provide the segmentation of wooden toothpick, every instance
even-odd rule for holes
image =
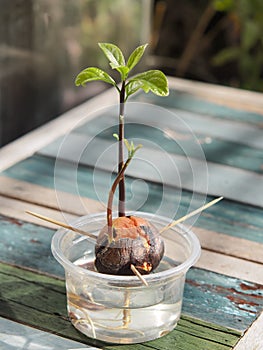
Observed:
[[[130,266],[130,267],[132,271],[141,281],[144,285],[148,287],[149,286],[146,280],[145,279],[136,268],[132,263]]]
[[[223,199],[222,195],[221,197],[215,199],[211,201],[197,209],[190,213],[176,220],[171,222],[171,223],[167,225],[159,231],[160,234],[174,226],[197,214],[202,211],[210,207],[218,202]]]
[[[47,217],[40,214],[35,213],[27,210],[26,213],[43,220],[54,224],[70,230],[80,234],[83,235],[84,235],[94,240],[98,239],[97,238],[97,236],[82,230],[66,224],[62,222]]]
[[[28,210],[27,209],[26,213],[33,216],[45,221],[49,222],[61,227],[68,229],[72,231],[88,237],[93,240],[97,240],[97,236],[94,235],[82,230],[66,224],[62,222],[56,220]],[[133,264],[130,265],[132,271],[140,280],[145,286],[149,286],[147,282]]]

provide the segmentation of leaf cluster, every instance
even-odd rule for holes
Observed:
[[[120,73],[121,80],[125,85],[125,102],[128,97],[140,89],[147,93],[150,91],[159,96],[167,96],[169,93],[167,78],[160,70],[149,70],[135,75],[128,79],[130,71],[138,64],[141,59],[148,44],[142,45],[136,48],[131,54],[126,63],[123,53],[116,45],[108,43],[98,43],[99,46],[107,58],[112,69],[116,70]],[[98,80],[113,85],[120,92],[117,82],[106,72],[96,67],[88,67],[81,71],[77,76],[74,83],[78,86],[84,86],[89,82]]]

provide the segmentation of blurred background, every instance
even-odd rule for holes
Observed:
[[[263,0],[110,0],[0,0],[1,9],[0,14],[0,147],[57,116],[62,113],[99,93],[109,87],[101,83],[95,83],[87,89],[76,88],[73,80],[79,71],[88,66],[99,66],[109,72],[109,66],[97,45],[98,42],[110,42],[118,44],[127,56],[136,46],[146,42],[150,44],[146,56],[138,69],[157,68],[172,76],[263,92]]]

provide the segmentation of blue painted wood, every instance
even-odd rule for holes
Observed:
[[[181,132],[170,129],[156,127],[135,123],[126,123],[125,130],[126,139],[136,140],[136,142],[145,145],[149,141],[156,145],[158,145],[159,149],[170,154],[186,156],[224,165],[227,165],[255,172],[259,174],[263,174],[263,154],[262,150],[237,143],[221,140],[215,137],[206,136],[208,134],[195,133],[195,136],[188,132]],[[112,135],[117,132],[117,126],[111,126],[105,128],[106,118],[112,120],[109,115],[96,119],[96,123],[88,123],[82,127],[71,133],[71,137],[82,140],[84,135],[87,147],[92,147],[91,143],[89,144],[88,139],[95,137],[99,140],[105,140],[111,144],[115,141]],[[39,155],[47,155],[55,157],[59,154],[59,149],[64,141],[64,147],[70,146],[64,140],[64,137],[61,137],[37,152]],[[69,157],[72,157],[74,151],[76,154],[75,159],[79,159],[78,143],[73,149],[71,146]],[[82,157],[79,163],[87,164],[87,159]],[[69,138],[67,142],[71,142]],[[175,139],[177,136],[178,140]]]
[[[200,314],[206,315],[206,320],[209,322],[216,317],[217,323],[222,325],[226,324],[237,329],[241,329],[246,326],[247,315],[256,317],[263,307],[263,285],[248,282],[235,278],[228,277],[212,272],[201,269],[194,268],[189,270],[185,287],[183,312],[190,315],[200,317]]]
[[[190,315],[206,321],[243,331],[254,321],[263,306],[263,286],[210,272],[200,269],[192,268],[187,275],[184,297],[183,312],[186,315]],[[48,229],[19,220],[14,220],[0,215],[0,229],[1,235],[0,252],[1,260],[11,264],[25,267],[46,273],[62,277],[64,276],[64,271],[51,255],[50,246],[52,237],[54,230]]]
[[[55,260],[52,255],[50,246],[51,244],[51,239],[55,231],[41,226],[35,225],[19,220],[7,217],[0,216],[0,230],[1,234],[0,247],[0,260],[14,265],[18,265],[49,273],[55,275],[64,276],[64,270]]]
[[[256,242],[263,243],[263,220],[262,209],[241,204],[227,200],[223,200],[214,207],[203,213],[194,224],[197,226],[223,233],[233,236],[247,239]],[[138,209],[137,204],[142,211],[154,212],[159,211],[159,215],[164,215],[172,217],[182,217],[189,209],[189,205],[196,208],[202,204],[204,199],[203,195],[193,194],[187,191],[179,191],[168,189],[164,192],[162,186],[152,183],[144,183],[127,177],[127,198],[130,199],[135,193],[135,200],[129,202],[128,209]],[[104,188],[108,188],[111,181],[110,175],[102,171],[96,171],[96,187],[94,187],[93,170],[88,167],[79,166],[77,173],[77,184],[73,181],[75,174],[75,166],[67,162],[60,161],[59,166],[56,170],[56,190],[69,192],[76,195],[80,195],[106,202],[108,195]],[[54,188],[54,172],[55,160],[50,158],[35,156],[23,161],[6,170],[3,174],[10,177],[40,185],[45,187]],[[212,199],[208,196],[207,201]],[[176,211],[179,204],[178,212]]]
[[[152,94],[147,95],[140,93],[132,98],[131,100],[143,102],[156,104],[163,107],[168,108],[177,108],[182,110],[189,111],[202,114],[211,116],[223,119],[246,122],[252,123],[256,125],[262,125],[262,115],[255,113],[242,110],[234,109],[230,108],[226,106],[216,104],[197,97],[185,92],[176,91],[172,89],[170,92],[169,96],[165,97],[166,98],[156,96]]]
[[[196,140],[195,138],[194,140],[191,134],[164,128],[163,129],[143,124],[133,123],[126,123],[125,130],[126,139],[138,139],[151,141],[160,146],[166,152],[173,154],[185,155],[186,151],[188,157],[199,157],[200,155],[196,148],[196,142],[199,142],[203,151],[207,161],[214,162],[252,171],[263,174],[263,154],[262,150],[238,143],[224,140],[214,137],[210,137],[206,134],[202,133],[195,133]],[[98,118],[95,123],[89,123],[76,130],[76,133],[80,133],[86,135],[95,135],[100,138],[108,141],[112,141],[112,135],[117,132],[117,128],[114,126],[105,127],[105,118],[110,119],[109,114],[103,118]],[[54,145],[54,152],[56,152],[55,143]],[[175,140],[177,136],[179,140]]]

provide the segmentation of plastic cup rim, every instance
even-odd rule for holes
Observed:
[[[138,278],[135,276],[113,275],[100,273],[95,271],[88,270],[78,266],[66,258],[60,246],[60,241],[70,230],[62,228],[55,232],[52,239],[51,246],[52,253],[56,260],[64,267],[65,271],[69,270],[77,272],[79,274],[102,280],[110,282],[128,284],[130,285],[134,283],[138,286]],[[178,276],[187,272],[189,268],[195,264],[199,258],[201,253],[201,248],[200,243],[196,235],[191,230],[180,224],[176,225],[184,232],[184,237],[191,245],[191,252],[188,258],[180,264],[175,267],[159,272],[147,275],[144,275],[145,280],[150,284],[150,282],[164,280],[174,276]],[[106,214],[104,213],[96,213],[83,216],[71,222],[71,226],[80,227],[84,223],[88,223],[87,220],[96,220],[105,218]],[[125,214],[128,215],[135,215],[148,218],[151,217],[159,221],[159,220],[168,224],[171,220],[163,216],[156,215],[151,213],[137,211],[135,212],[130,211]],[[117,217],[117,213],[113,213],[113,217]]]

